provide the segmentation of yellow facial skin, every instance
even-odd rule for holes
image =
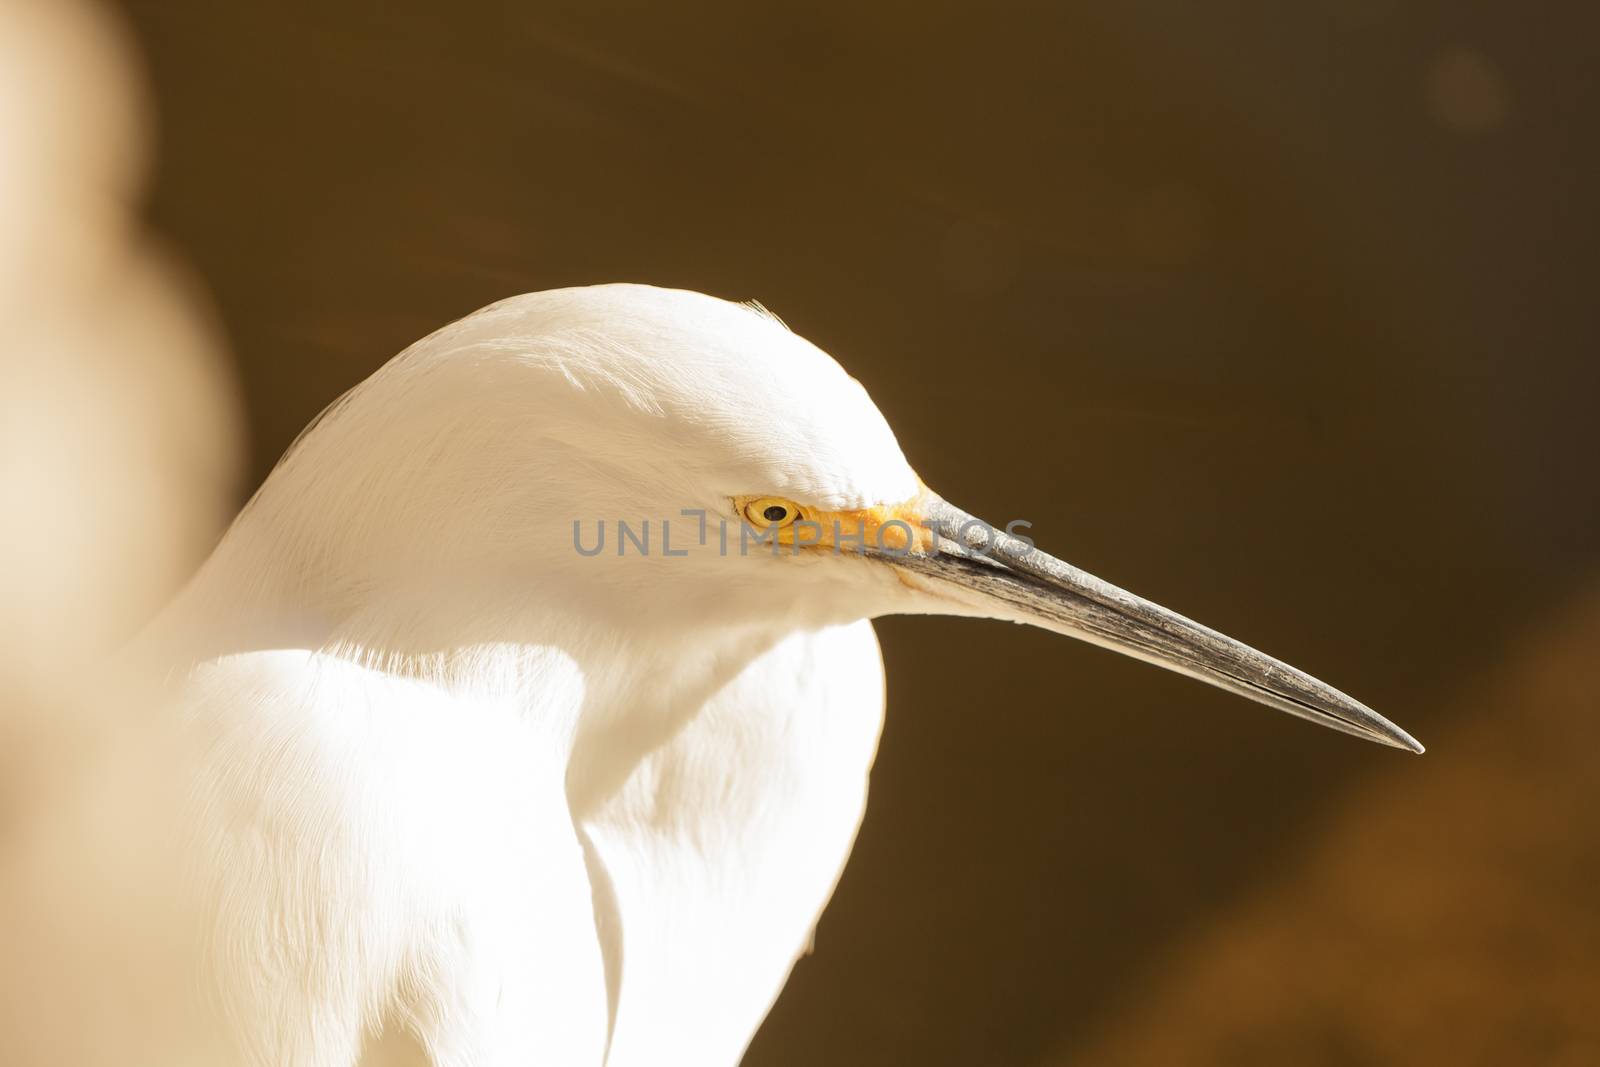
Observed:
[[[932,548],[933,534],[925,525],[926,505],[935,496],[923,486],[916,496],[904,502],[843,511],[816,511],[781,497],[761,496],[741,496],[733,499],[735,511],[754,530],[765,536],[770,530],[779,543],[802,551],[859,552],[865,549],[877,549],[900,554],[928,552]]]

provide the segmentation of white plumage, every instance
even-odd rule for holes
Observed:
[[[765,314],[708,297],[631,285],[532,294],[498,303],[417,343],[332,407],[293,447],[190,586],[145,637],[139,653],[172,665],[184,740],[172,752],[172,774],[194,790],[189,833],[196,915],[206,927],[206,976],[243,1062],[334,1067],[381,1059],[410,1041],[440,1064],[734,1064],[805,946],[860,823],[883,710],[883,673],[869,618],[893,612],[987,615],[1037,623],[1155,660],[1340,729],[1402,745],[1410,739],[1341,693],[1046,557],[986,563],[965,549],[943,557],[920,542],[911,556],[819,546],[738,552],[741,500],[774,498],[825,528],[842,517],[877,532],[894,517],[951,532],[960,515],[923,488],[865,391],[827,356]],[[617,521],[651,525],[653,551],[618,550]],[[574,522],[588,545],[602,522],[613,535],[597,556],[575,550]],[[719,552],[718,523],[733,527],[731,550]]]
[[[729,498],[747,492],[771,492],[835,509],[909,497],[917,488],[892,436],[861,388],[812,345],[750,309],[686,293],[625,285],[524,296],[497,304],[422,341],[340,401],[294,447],[163,622],[159,641],[198,663],[181,695],[194,731],[205,741],[192,772],[204,787],[197,849],[203,900],[216,908],[214,973],[245,1051],[254,1063],[349,1064],[377,1022],[410,1026],[438,1063],[734,1063],[806,941],[833,886],[862,813],[883,706],[882,666],[869,624],[873,585],[894,596],[895,581],[870,583],[864,598],[824,571],[853,570],[847,558],[798,561],[759,553],[660,555],[660,522],[692,544],[699,520],[685,508],[727,518]],[[584,557],[574,550],[572,525],[650,521],[656,553]]]

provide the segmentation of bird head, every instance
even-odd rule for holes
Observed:
[[[981,616],[1026,623],[1108,647],[1355,736],[1421,752],[1405,732],[1353,699],[1290,666],[1056,559],[1015,530],[979,521],[932,491],[907,462],[889,426],[862,386],[833,359],[759,307],[633,284],[534,293],[496,303],[419,341],[342,400],[293,447],[255,505],[273,513],[275,537],[298,547],[299,569],[349,596],[408,581],[463,583],[503,590],[512,598],[582,605],[591,616],[642,626],[807,626],[899,613]]]

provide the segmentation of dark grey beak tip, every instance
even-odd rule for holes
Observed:
[[[1389,722],[1391,732],[1384,741],[1392,746],[1406,750],[1417,755],[1425,754],[1426,749],[1422,744],[1402,729]]]
[[[1420,755],[1425,752],[1424,746],[1406,731],[1385,717],[1342,693],[1323,687],[1313,679],[1307,679],[1323,690],[1322,700],[1314,702],[1306,699],[1309,694],[1303,693],[1297,694],[1299,700],[1314,709],[1309,717],[1322,724],[1351,733],[1360,738]]]

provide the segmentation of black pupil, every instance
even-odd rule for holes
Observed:
[[[764,518],[770,522],[778,522],[787,517],[788,509],[781,505],[774,504],[769,506],[764,509],[763,514]]]

